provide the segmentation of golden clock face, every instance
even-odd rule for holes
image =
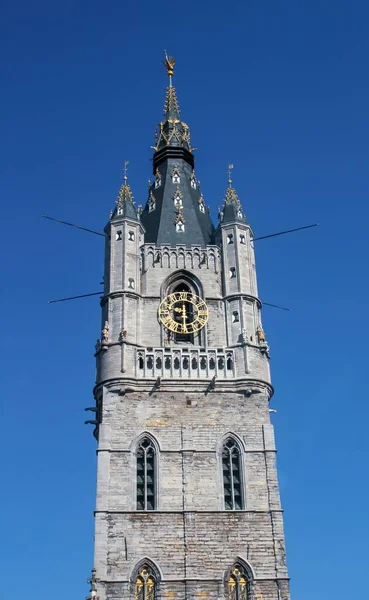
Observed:
[[[209,315],[207,306],[204,300],[198,296],[189,292],[184,291],[180,291],[171,294],[164,298],[159,307],[158,313],[159,319],[166,328],[173,332],[183,334],[190,334],[199,331],[207,323]]]

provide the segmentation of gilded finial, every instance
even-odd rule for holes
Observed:
[[[228,167],[228,182],[230,189],[232,186],[232,171],[234,167],[234,165],[233,164],[229,164]]]
[[[167,74],[170,80],[170,87],[172,84],[172,77],[174,73],[175,58],[168,56],[166,49],[165,52],[165,59],[163,63],[166,69]]]

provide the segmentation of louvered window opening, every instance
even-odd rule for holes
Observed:
[[[230,439],[224,444],[222,455],[223,480],[224,484],[224,492],[225,510],[239,510],[243,508],[241,472],[241,468],[240,451],[238,446],[234,440]]]
[[[156,508],[155,497],[155,449],[150,439],[145,438],[140,444],[137,451],[137,510],[153,510]]]

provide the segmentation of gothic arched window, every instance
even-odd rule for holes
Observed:
[[[148,565],[143,565],[138,571],[135,579],[134,590],[134,600],[156,600],[156,591],[157,583],[155,575],[153,569]]]
[[[156,450],[152,441],[149,437],[144,437],[139,443],[136,454],[137,456],[137,478],[136,482],[137,490],[137,510],[155,510],[156,506]]]
[[[249,579],[243,566],[239,564],[235,564],[232,568],[228,577],[227,584],[227,600],[249,600]]]
[[[224,502],[226,510],[239,510],[243,509],[242,479],[241,464],[241,454],[239,445],[234,438],[228,438],[223,446],[222,453],[222,464],[224,493]]]
[[[189,333],[175,333],[174,336],[175,342],[193,343],[194,338],[193,334]],[[186,283],[182,282],[176,286],[173,290],[173,292],[184,292],[191,293],[190,287]],[[184,301],[186,308],[186,313],[188,316],[190,323],[193,319],[193,304],[188,301]],[[173,316],[176,322],[181,323],[181,316],[179,313],[175,312]]]

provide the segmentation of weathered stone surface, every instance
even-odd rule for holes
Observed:
[[[136,566],[146,557],[158,568],[158,599],[225,599],[225,574],[237,560],[243,560],[252,573],[249,598],[264,600],[289,600],[282,516],[277,477],[275,442],[268,409],[271,393],[269,359],[259,342],[257,328],[261,324],[254,256],[249,227],[242,223],[228,223],[222,229],[222,248],[213,245],[207,248],[159,247],[144,243],[144,233],[139,222],[115,219],[109,230],[105,271],[105,297],[102,303],[102,323],[109,322],[109,339],[97,353],[97,375],[95,393],[101,412],[99,436],[95,543],[95,565],[100,582],[98,588],[100,600],[120,600],[132,598]],[[185,272],[192,279],[194,292],[204,297],[209,307],[209,322],[192,345],[169,344],[157,317],[158,306],[175,274]],[[212,388],[209,366],[196,377],[186,375],[184,367],[179,376],[162,376],[163,366],[153,366],[149,378],[139,366],[139,351],[152,349],[155,363],[155,350],[167,347],[181,349],[181,361],[188,346],[207,352],[212,348],[224,353],[233,351],[234,364],[223,378],[215,376]],[[157,510],[144,512],[136,510],[136,451],[138,439],[145,433],[151,436],[157,446]],[[222,444],[230,433],[240,442],[244,510],[225,511],[221,457]],[[230,277],[230,267],[236,267],[236,277]],[[133,278],[134,288],[128,286]]]

